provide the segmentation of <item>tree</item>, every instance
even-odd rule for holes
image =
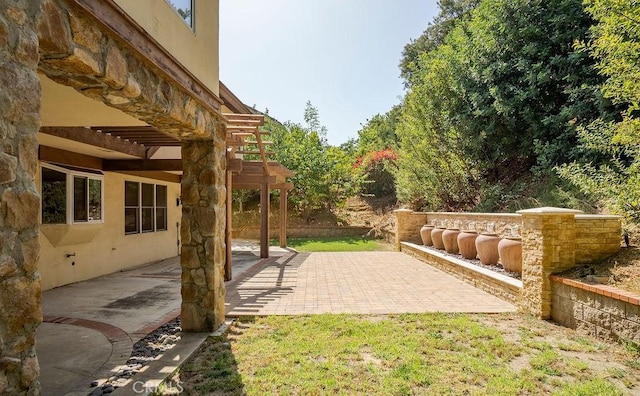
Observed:
[[[471,207],[477,192],[473,187],[476,181],[476,175],[473,169],[473,161],[464,155],[459,131],[456,124],[454,115],[461,104],[461,97],[457,94],[455,81],[457,73],[458,54],[451,45],[442,45],[436,50],[422,55],[420,59],[419,77],[420,83],[413,86],[406,96],[403,105],[401,118],[396,132],[400,141],[398,157],[398,169],[396,174],[398,199],[416,209],[441,210],[467,209]]]
[[[289,201],[293,206],[293,210],[307,220],[311,219],[315,211],[330,208],[353,193],[357,183],[352,174],[350,155],[343,148],[329,147],[326,142],[326,128],[320,124],[318,110],[308,101],[304,116],[307,127],[291,122],[280,123],[270,117],[266,117],[265,129],[270,131],[273,143],[274,159],[295,173],[291,180],[295,186],[289,195]]]
[[[360,131],[358,131],[357,152],[357,157],[363,157],[368,153],[386,149],[397,149],[398,143],[398,138],[396,134],[396,129],[402,109],[400,105],[394,105],[391,110],[384,114],[377,114],[367,121]]]
[[[417,75],[419,70],[425,64],[420,64],[419,59],[421,55],[434,50],[445,43],[445,38],[460,22],[464,22],[469,16],[470,12],[479,4],[481,0],[438,0],[438,6],[440,11],[437,17],[428,26],[421,36],[405,45],[399,66],[401,71],[401,76],[404,80],[407,88],[414,84]]]
[[[609,111],[598,90],[604,80],[594,71],[594,63],[585,52],[574,50],[574,42],[588,39],[592,19],[585,12],[581,0],[484,0],[473,12],[473,18],[463,27],[456,28],[451,41],[455,49],[462,54],[457,83],[465,105],[459,108],[458,119],[463,138],[468,142],[467,149],[468,154],[481,160],[493,180],[499,180],[503,171],[511,172],[514,164],[521,163],[527,169],[533,162],[544,172],[556,165],[576,158],[576,126],[588,123]]]
[[[640,18],[640,7],[634,2],[623,0],[586,0],[587,10],[598,23],[591,28],[593,40],[578,47],[589,51],[597,61],[597,68],[602,75],[608,77],[602,88],[603,94],[622,108],[616,120],[601,118],[580,131],[581,147],[588,151],[605,155],[607,160],[599,164],[584,161],[576,162],[560,168],[561,175],[574,183],[584,191],[595,195],[601,199],[607,209],[615,213],[623,214],[629,220],[640,223],[640,120],[638,116],[640,109]]]

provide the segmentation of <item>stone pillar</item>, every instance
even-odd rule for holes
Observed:
[[[522,217],[522,238],[523,260],[522,278],[523,286],[522,295],[520,301],[520,309],[541,319],[547,319],[551,317],[551,307],[552,295],[550,275],[559,272],[575,267],[576,229],[575,215],[583,212],[576,210],[546,207],[517,211]]]
[[[396,240],[395,244],[397,250],[400,250],[400,241],[422,244],[420,236],[420,229],[427,220],[427,214],[420,212],[414,212],[408,209],[399,209],[393,211],[396,216]]]
[[[226,198],[225,179],[224,151],[214,147],[214,140],[182,140],[183,175],[181,188],[182,210],[182,252],[181,256],[182,282],[181,326],[185,331],[206,332],[215,330],[223,323],[225,314],[225,287],[224,283],[225,245],[225,202]]]
[[[407,225],[410,216],[413,211],[408,209],[398,209],[393,211],[396,217],[395,242],[395,246],[396,250],[400,251],[400,241],[406,240],[407,234]]]
[[[36,135],[40,125],[41,88],[36,72],[38,61],[38,41],[35,26],[40,7],[40,0],[24,1],[0,0],[0,394],[15,395],[36,395],[41,392],[38,381],[39,367],[35,351],[35,331],[42,320],[40,279],[37,270],[40,249],[38,231],[40,199],[35,183],[38,144]]]

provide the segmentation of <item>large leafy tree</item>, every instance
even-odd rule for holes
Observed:
[[[411,56],[409,91],[404,103],[402,123],[398,131],[400,139],[398,194],[401,199],[416,202],[421,199],[431,208],[465,208],[485,198],[483,194],[498,185],[507,185],[515,180],[534,176],[543,177],[553,172],[553,167],[584,154],[576,149],[578,127],[599,118],[612,119],[614,112],[599,91],[603,78],[597,73],[593,59],[586,52],[575,48],[575,42],[588,40],[593,19],[585,11],[581,0],[484,0],[468,3],[456,13],[451,13],[446,26],[439,26],[446,34],[443,38],[432,31],[422,53]]]
[[[405,82],[405,86],[408,87],[419,81],[419,70],[425,65],[419,61],[421,55],[434,50],[445,43],[445,38],[458,24],[463,22],[468,19],[470,12],[479,4],[481,0],[439,0],[437,4],[440,10],[438,15],[428,26],[421,36],[405,45],[399,65],[402,77]]]
[[[604,95],[622,108],[617,120],[601,118],[580,131],[582,147],[592,152],[597,152],[607,157],[605,163],[577,162],[561,168],[560,173],[585,191],[600,197],[610,211],[624,215],[631,221],[640,222],[640,117],[640,52],[640,6],[636,1],[620,0],[586,0],[587,10],[599,22],[592,28],[593,40],[582,47],[588,50],[597,61],[597,68],[607,79],[602,89]]]
[[[458,82],[465,105],[458,109],[458,119],[460,130],[467,142],[468,154],[481,160],[486,168],[498,179],[502,170],[512,171],[514,164],[522,163],[526,167],[535,162],[544,172],[557,164],[576,158],[576,126],[590,122],[607,110],[598,91],[603,79],[595,72],[593,60],[584,52],[575,50],[574,42],[588,39],[592,19],[585,12],[581,0],[485,0],[473,11],[473,17],[465,27],[456,30],[452,40],[455,49],[462,54]]]
[[[453,116],[461,104],[461,97],[456,91],[456,74],[459,54],[449,45],[442,45],[436,50],[422,55],[420,61],[421,65],[419,75],[421,83],[414,85],[405,97],[401,119],[397,131],[400,141],[397,177],[397,192],[399,200],[416,208],[435,210],[443,209],[450,210],[468,208],[475,198],[476,191],[473,187],[476,179],[470,158],[464,156],[461,137]]]

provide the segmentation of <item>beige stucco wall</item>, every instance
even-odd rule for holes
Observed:
[[[213,92],[217,95],[219,94],[219,60],[218,56],[219,40],[219,0],[194,0],[194,31],[187,25],[165,0],[114,0],[122,8],[156,40]]]
[[[176,199],[180,194],[180,184],[171,183],[116,173],[104,172],[104,224],[58,225],[40,225],[41,255],[39,265],[43,290],[84,280],[151,262],[176,256],[178,255],[178,230],[175,224],[180,221],[181,207],[175,206]],[[128,235],[124,235],[124,180],[166,185],[168,197],[168,231]],[[69,253],[75,253],[75,257],[65,257]]]

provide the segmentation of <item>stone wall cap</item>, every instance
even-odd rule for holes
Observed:
[[[480,216],[503,217],[520,217],[520,215],[516,213],[492,213],[470,212],[420,212],[428,215],[438,215],[453,216],[457,215],[468,216],[476,216],[480,217]]]
[[[410,209],[397,209],[392,212],[394,213],[410,213],[414,212]]]
[[[622,218],[622,216],[616,215],[607,215],[587,214],[577,214],[579,215],[575,215],[576,219],[591,220],[618,220]]]
[[[578,210],[564,208],[550,207],[542,207],[540,208],[533,208],[524,210],[520,210],[515,213],[522,214],[562,214],[581,214],[585,212]]]

